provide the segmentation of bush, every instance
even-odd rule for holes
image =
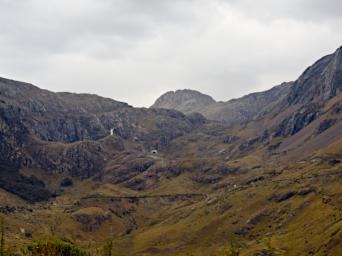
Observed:
[[[85,251],[79,247],[76,246],[69,243],[64,242],[57,240],[45,241],[41,240],[37,240],[30,243],[23,249],[23,254],[26,256],[85,256],[87,255]]]
[[[239,256],[240,254],[240,249],[237,247],[233,245],[233,244],[232,242],[230,246],[224,246],[218,255],[219,256]]]

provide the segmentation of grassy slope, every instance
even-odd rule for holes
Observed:
[[[312,253],[314,255],[340,255],[342,251],[341,240],[342,233],[341,210],[342,201],[341,164],[332,165],[327,162],[332,158],[342,158],[342,142],[339,141],[304,162],[293,163],[289,165],[275,165],[230,175],[220,182],[221,186],[199,186],[194,184],[187,173],[170,180],[163,180],[159,186],[147,193],[132,191],[117,185],[100,185],[93,181],[79,181],[53,204],[47,206],[40,204],[31,207],[34,211],[17,212],[6,218],[10,238],[14,239],[19,247],[27,238],[18,232],[20,226],[32,232],[35,237],[46,237],[57,236],[80,244],[87,247],[98,247],[112,232],[115,237],[116,251],[117,255],[153,255],[183,255],[190,251],[197,255],[214,255],[221,247],[233,240],[242,248],[241,255],[250,255],[263,249],[270,249],[290,255],[300,255]],[[116,204],[121,208],[134,209],[131,214],[119,218],[115,214],[94,232],[83,231],[83,226],[70,216],[77,211],[90,211],[94,206],[107,210]],[[135,196],[186,193],[205,193],[207,198],[197,199],[142,198],[133,203],[126,199],[116,202],[95,199],[82,201],[76,207],[74,204],[77,198],[99,192],[110,195],[117,194]],[[298,192],[311,187],[315,191],[305,195],[296,195],[284,201],[276,202],[270,198],[292,191]],[[239,184],[255,176],[263,176],[266,178],[249,185]],[[251,160],[255,164],[258,160],[247,157],[238,163],[249,165]],[[132,223],[132,218],[138,227],[127,234],[127,230]],[[65,212],[68,203],[71,208]]]

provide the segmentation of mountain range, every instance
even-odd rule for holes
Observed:
[[[237,247],[242,255],[341,255],[342,249],[342,46],[333,53],[322,58],[306,69],[296,81],[283,83],[267,90],[224,102],[217,102],[210,96],[188,89],[165,93],[149,108],[135,108],[125,103],[91,94],[54,93],[23,82],[0,78],[0,210],[5,216],[8,238],[12,247],[17,248],[32,238],[54,237],[83,246],[93,253],[109,237],[113,238],[114,248],[113,255],[216,255],[226,245]]]

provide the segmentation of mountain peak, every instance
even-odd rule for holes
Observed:
[[[175,109],[185,113],[195,112],[197,110],[212,104],[216,102],[211,96],[207,95],[195,90],[185,89],[180,90],[172,91],[167,92],[158,98],[155,102],[150,108],[158,108]]]

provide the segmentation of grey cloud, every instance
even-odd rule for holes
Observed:
[[[291,18],[299,20],[307,20],[313,22],[322,22],[322,20],[326,20],[341,19],[341,15],[342,3],[340,0],[298,0],[280,1],[274,0],[261,0],[257,1],[249,0],[221,0],[221,2],[229,4],[233,6],[233,8],[237,8],[244,13],[252,17],[261,18],[268,20],[283,18]]]
[[[89,92],[111,97],[138,106],[149,106],[154,99],[167,90],[190,88],[200,90],[213,96],[219,100],[226,100],[251,92],[268,88],[285,80],[294,80],[305,67],[321,56],[330,53],[342,43],[342,35],[339,30],[342,22],[340,1],[296,0],[283,1],[263,0],[106,0],[99,1],[95,0],[20,0],[14,1],[0,0],[0,76],[32,82],[41,87],[57,91]]]

